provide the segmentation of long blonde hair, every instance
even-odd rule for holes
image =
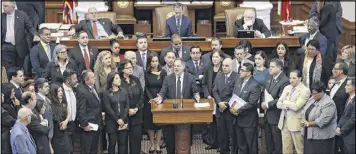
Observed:
[[[100,78],[105,77],[106,77],[107,74],[105,74],[104,66],[105,66],[103,62],[104,57],[108,55],[111,55],[111,52],[107,50],[103,50],[105,51],[102,51],[98,54],[97,59],[94,66],[94,73],[96,72],[98,73]],[[112,63],[112,60],[111,63],[111,68],[112,70],[115,69],[115,64]]]
[[[355,64],[355,46],[353,45],[347,45],[343,47],[340,52],[339,58],[341,59],[342,55],[343,51],[348,49],[351,50],[350,53],[352,55],[348,55],[348,57],[351,57],[351,61],[349,61]]]

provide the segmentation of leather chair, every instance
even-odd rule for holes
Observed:
[[[136,18],[134,16],[134,1],[120,0],[116,1],[113,1],[112,4],[112,8],[113,12],[115,12],[117,16],[117,24],[133,24],[135,27],[136,22]]]
[[[173,16],[174,15],[173,6],[171,5],[169,6],[159,7],[155,8],[155,12],[157,20],[158,30],[158,35],[160,36],[164,36],[165,34],[166,23],[166,19],[167,19]],[[185,6],[183,6],[183,14],[186,16],[188,16],[188,8]]]
[[[235,8],[235,1],[231,0],[227,0],[229,1],[215,1],[215,14],[213,18],[214,26],[214,35],[216,38],[217,28],[217,22],[225,22],[225,10],[228,9]]]
[[[114,12],[98,12],[98,19],[103,18],[107,18],[111,20],[113,24],[117,24],[116,17],[116,13]]]
[[[252,8],[248,7],[239,7],[231,9],[226,9],[225,12],[226,23],[225,21],[226,29],[226,35],[229,37],[235,37],[234,30],[235,21],[240,19],[244,17],[243,16],[245,9]],[[253,7],[252,9],[254,9]]]

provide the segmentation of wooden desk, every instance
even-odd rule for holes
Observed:
[[[277,43],[281,41],[282,41],[286,42],[289,46],[290,47],[300,47],[299,42],[299,38],[297,37],[293,37],[285,36],[287,37],[273,38],[263,38],[265,39],[254,38],[246,39],[251,42],[254,47],[265,47],[274,48]],[[148,49],[151,51],[161,52],[162,48],[166,47],[170,45],[170,41],[165,41],[161,42],[155,41],[154,42],[150,39],[148,39]],[[201,47],[202,51],[211,51],[211,47],[209,39],[205,40],[207,41],[184,41],[184,43],[183,44],[188,46],[197,45]],[[120,48],[126,50],[136,50],[136,40],[134,39],[130,39],[126,40],[122,39],[119,39],[120,43]],[[109,39],[102,39],[100,40],[91,40],[90,39],[89,44],[96,47],[100,49],[110,49]],[[238,42],[243,39],[233,38],[222,38],[221,37],[222,41],[223,48],[234,48],[238,43]],[[60,43],[65,45],[69,48],[73,48],[77,43],[77,40],[72,39],[74,40],[61,40],[61,42]]]
[[[158,7],[167,6],[170,4],[137,4],[137,1],[134,5],[134,7],[138,10],[152,10],[152,22],[153,32],[154,36],[158,36],[158,27],[157,18],[155,12],[155,8]],[[188,9],[188,16],[192,21],[193,34],[194,33],[196,33],[195,28],[196,23],[195,20],[195,11],[199,9],[203,9],[210,8],[213,6],[213,3],[209,4],[184,4]]]
[[[213,105],[214,105],[212,100],[205,99],[201,99],[201,102],[209,102],[211,107],[201,108],[194,108],[194,100],[190,99],[169,99],[164,101],[164,103],[158,105],[156,104],[152,104],[151,109],[153,116],[153,122],[160,124],[174,124],[176,128],[175,129],[175,148],[177,154],[190,154],[190,131],[191,127],[190,124],[211,122],[213,121],[213,117],[212,113],[214,108]],[[178,108],[176,109],[173,108],[173,103],[174,101],[178,102]],[[180,103],[182,100],[184,104],[184,108],[180,108]]]

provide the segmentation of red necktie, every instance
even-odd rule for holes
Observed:
[[[93,26],[92,24],[93,31],[94,39],[96,39],[98,35],[97,32],[98,34],[97,29],[96,21],[93,21]]]
[[[86,50],[87,49],[83,49],[84,53],[84,61],[86,68],[86,69],[90,69],[89,56]]]

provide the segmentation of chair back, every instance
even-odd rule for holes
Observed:
[[[215,1],[215,15],[220,14],[224,14],[226,9],[229,9],[237,7],[235,5],[235,1],[231,0],[225,0],[223,1]]]
[[[134,1],[122,0],[116,0],[112,2],[112,11],[116,13],[118,15],[127,15],[134,16]]]
[[[173,5],[171,5],[167,6],[159,7],[155,8],[155,12],[157,20],[158,30],[158,35],[160,36],[164,36],[165,34],[166,20],[171,17],[174,16]],[[183,14],[186,16],[188,16],[188,9],[184,4],[183,9]]]
[[[226,9],[225,11],[225,15],[226,23],[225,21],[226,27],[226,33],[228,37],[234,37],[234,29],[235,21],[240,19],[243,18],[244,11],[247,9],[253,9],[255,8],[247,7],[239,7],[231,9]]]
[[[116,13],[114,12],[98,12],[98,19],[103,18],[107,18],[111,20],[113,24],[117,24],[116,19]]]

